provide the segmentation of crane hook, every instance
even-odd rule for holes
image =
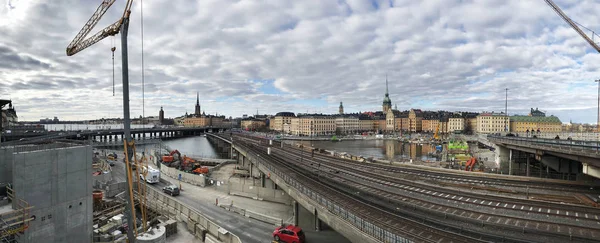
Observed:
[[[115,78],[114,69],[114,53],[116,49],[117,48],[113,46],[111,49],[112,53],[112,61],[113,67],[111,68],[113,68],[112,72],[113,70],[113,75],[112,79],[113,83],[113,96],[115,96],[115,83],[114,76]]]

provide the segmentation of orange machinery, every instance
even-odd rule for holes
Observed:
[[[162,157],[162,161],[166,163],[168,163],[172,162],[176,160],[173,155],[176,154],[178,155],[177,160],[180,160],[181,158],[181,153],[177,150],[172,150],[169,155],[166,155]]]
[[[192,171],[193,174],[208,174],[209,170],[208,167],[204,166],[202,166],[197,168]]]
[[[477,163],[477,159],[475,157],[471,157],[466,163],[466,165],[465,170],[468,171],[473,171],[475,166]]]

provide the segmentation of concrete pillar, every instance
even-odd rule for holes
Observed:
[[[509,149],[509,161],[508,159],[509,165],[509,175],[512,175],[513,174],[512,169],[512,163],[513,165],[512,158],[512,154],[513,150],[511,149]]]
[[[260,178],[261,181],[260,186],[264,188],[265,187],[266,175],[264,173],[260,172],[260,176],[261,180]]]
[[[318,217],[318,212],[315,208],[314,213],[315,227],[315,231],[320,231],[321,227],[321,221]]]
[[[528,176],[529,178],[530,174],[530,158],[529,154],[527,154],[526,163],[526,176]]]
[[[293,219],[294,225],[298,225],[299,223],[299,206],[297,201],[293,201],[292,205],[293,207]]]

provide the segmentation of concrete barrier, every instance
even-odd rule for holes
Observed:
[[[274,217],[249,210],[232,205],[228,204],[219,204],[219,208],[220,207],[226,210],[231,211],[249,218],[255,219],[264,222],[278,226],[283,224],[283,219]]]
[[[202,187],[206,186],[206,177],[203,175],[197,175],[181,171],[175,168],[173,168],[166,166],[162,166],[160,167],[161,175],[165,175],[174,179],[179,179],[179,175],[181,174],[181,181],[189,183],[193,185],[201,186]]]
[[[203,231],[207,232],[207,240],[210,236],[211,239],[219,240],[214,242],[233,243],[241,243],[241,240],[235,235],[229,232],[210,220],[193,208],[183,203],[172,197],[167,196],[159,192],[159,190],[152,187],[146,187],[149,189],[147,193],[148,203],[149,207],[164,215],[174,218],[176,218],[180,221],[185,222],[188,228],[197,238],[202,239]]]
[[[283,224],[283,220],[282,219],[273,217],[255,212],[249,210],[245,210],[245,214],[244,216],[251,218],[268,223],[278,226],[282,225]]]
[[[239,196],[245,197],[252,198],[256,200],[262,200],[272,202],[280,203],[288,205],[291,205],[292,198],[283,191],[281,190],[274,189],[257,186],[247,185],[236,183],[230,183],[228,184],[229,188],[229,194]]]

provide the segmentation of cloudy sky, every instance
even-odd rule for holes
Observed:
[[[435,0],[428,1],[372,0],[314,0],[294,1],[272,0],[218,0],[186,1],[155,0],[142,2],[134,0],[129,35],[129,64],[132,116],[157,115],[162,105],[168,118],[194,111],[196,92],[200,92],[202,111],[236,117],[243,114],[272,113],[281,111],[335,113],[341,100],[347,112],[381,110],[387,73],[391,100],[400,109],[420,108],[429,110],[504,111],[505,88],[508,88],[509,114],[525,114],[532,106],[560,117],[563,122],[596,122],[597,86],[593,80],[600,78],[600,56],[542,0]],[[21,121],[57,116],[62,120],[95,119],[105,117],[122,117],[121,36],[107,38],[69,58],[64,50],[99,5],[99,0],[42,1],[30,0],[1,0],[0,17],[0,99],[12,99]],[[600,3],[594,1],[556,0],[557,4],[574,20],[592,30],[600,31]],[[104,16],[91,34],[118,20],[126,2],[118,0]],[[113,97],[113,67],[110,48],[115,47],[115,93]],[[144,56],[144,91],[142,95],[142,52]],[[143,4],[143,39],[141,20],[141,4]]]

